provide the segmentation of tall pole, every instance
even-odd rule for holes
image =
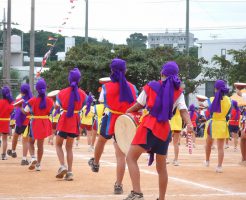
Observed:
[[[88,43],[88,0],[85,0],[86,4],[86,11],[85,26],[85,42]]]
[[[5,84],[8,84],[10,87],[10,69],[11,53],[11,0],[8,0],[7,17],[7,25],[6,42],[6,55],[5,53],[6,58],[5,58],[6,60],[5,65],[6,63],[5,69],[6,70],[5,74],[6,72],[5,76],[6,74]]]
[[[35,47],[35,28],[34,30],[35,22],[35,0],[31,0],[31,23],[30,40],[30,63],[29,80],[30,87],[32,91],[33,93],[34,91],[34,63]]]
[[[186,0],[186,52],[188,56],[189,54],[189,0]]]
[[[7,38],[6,40],[7,31],[6,24],[7,24],[6,19],[5,10],[4,8],[3,23],[3,71],[2,69],[3,75],[3,84],[8,84],[6,83],[7,77],[7,62],[6,64],[7,60],[7,40],[6,42]]]

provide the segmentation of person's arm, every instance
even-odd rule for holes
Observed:
[[[127,109],[126,113],[135,112],[145,107],[147,98],[147,96],[144,90],[140,93],[140,94],[138,98],[137,97],[137,102],[131,107],[128,109]]]
[[[27,104],[23,110],[23,107],[20,108],[22,113],[26,115],[30,112],[30,108]]]
[[[179,109],[181,117],[184,121],[187,127],[187,132],[189,133],[193,132],[193,127],[190,117],[188,110],[188,109],[185,102],[184,96],[182,93],[179,98],[178,98],[174,104],[174,107],[178,107],[176,108]]]
[[[180,114],[185,123],[187,127],[187,132],[189,132],[189,133],[193,132],[193,127],[190,117],[189,113],[187,109],[181,109],[180,112]]]
[[[136,112],[141,109],[145,107],[140,104],[141,103],[136,102],[135,104],[126,111],[126,113]]]

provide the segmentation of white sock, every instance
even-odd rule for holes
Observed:
[[[23,157],[22,160],[27,160],[27,158],[25,157]]]

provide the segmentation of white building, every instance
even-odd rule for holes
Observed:
[[[66,54],[71,48],[75,46],[75,38],[73,37],[65,37],[65,52],[58,52],[56,53],[57,57],[57,60],[60,61],[65,61]]]
[[[163,33],[149,33],[148,36],[148,48],[154,48],[163,46],[167,46],[171,47],[176,48],[181,51],[185,49],[186,47],[186,35],[184,32],[180,32],[172,33],[167,32]],[[193,47],[195,41],[194,34],[190,33],[189,36],[189,47]]]
[[[212,58],[216,55],[221,56],[225,56],[227,60],[232,61],[232,56],[228,54],[228,50],[238,50],[242,49],[246,47],[246,39],[217,39],[215,40],[203,40],[197,41],[198,46],[199,44],[198,53],[198,58],[206,58],[204,59],[208,61],[208,63],[207,67],[211,67],[211,68],[215,67],[219,67],[212,63]],[[214,92],[214,81],[216,80],[208,80],[203,84],[196,89],[196,93],[189,96],[189,102],[198,104],[198,103],[195,97],[196,94],[200,94],[209,97],[213,96]],[[203,78],[203,74],[200,74],[195,80],[199,80]]]

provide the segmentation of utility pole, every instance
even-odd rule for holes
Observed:
[[[33,93],[34,91],[34,63],[35,47],[35,27],[34,29],[35,23],[35,0],[31,0],[31,23],[30,40],[30,64],[29,77],[29,81],[30,87],[32,91]]]
[[[7,75],[6,71],[7,73],[7,62],[6,64],[7,60],[6,58],[8,57],[6,56],[7,52],[7,44],[6,40],[7,30],[6,26],[7,22],[6,21],[5,9],[4,8],[3,23],[2,21],[3,25],[3,71],[2,69],[3,73],[3,82],[4,86],[6,83]]]
[[[189,0],[186,0],[186,52],[188,56],[189,54]]]
[[[6,84],[10,86],[10,69],[11,51],[11,0],[8,0],[7,15],[7,22],[6,24],[5,9],[4,10],[3,28],[3,84]],[[7,23],[7,27],[6,29],[6,25]]]
[[[85,42],[88,43],[88,0],[85,0],[86,4],[86,11],[85,26]]]

